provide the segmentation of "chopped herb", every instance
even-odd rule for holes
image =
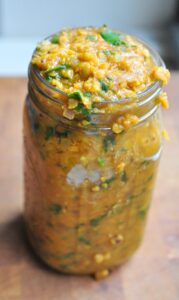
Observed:
[[[49,125],[46,129],[45,136],[45,140],[48,140],[55,135],[55,128],[50,126]]]
[[[90,92],[86,92],[85,91],[84,96],[89,97],[93,96],[92,95],[92,93]]]
[[[113,176],[111,177],[104,182],[108,184],[109,184],[113,182],[116,178],[117,177]]]
[[[121,45],[128,46],[128,43],[126,42],[122,39],[122,35],[115,32],[112,32],[111,30],[108,30],[101,32],[101,35],[104,40],[108,43],[112,44],[113,45]]]
[[[58,35],[54,35],[51,39],[50,41],[52,42],[50,43],[57,44],[59,43],[59,36]]]
[[[82,100],[82,93],[79,91],[74,92],[67,95],[69,96],[67,97],[72,98],[76,100]]]
[[[113,135],[106,135],[108,136],[104,137],[103,142],[103,147],[105,152],[107,152],[110,146],[115,144],[115,136]]]
[[[120,178],[122,182],[127,182],[128,178],[126,171],[124,170],[121,174]]]
[[[107,75],[107,78],[109,81],[113,81],[113,78],[108,76]]]
[[[55,203],[50,206],[50,211],[57,215],[58,214],[61,212],[62,208],[62,206],[58,204],[55,204]]]
[[[80,242],[86,245],[90,245],[91,244],[90,241],[83,236],[80,236],[78,239]]]
[[[109,87],[104,81],[100,80],[99,81],[101,85],[101,89],[106,92],[108,91]]]
[[[146,192],[146,188],[144,187],[138,194],[134,194],[129,196],[128,198],[129,202],[131,202],[137,198],[141,196]]]
[[[72,257],[76,255],[76,253],[74,252],[69,252],[65,254],[60,258],[65,259],[67,259]]]
[[[144,219],[146,216],[147,212],[149,208],[149,206],[148,206],[146,207],[145,207],[139,210],[139,212],[138,212],[141,219]]]
[[[74,109],[78,112],[81,113],[85,116],[88,121],[91,121],[91,110],[86,108],[81,104],[77,104],[79,105]]]
[[[128,202],[130,203],[140,195],[130,195],[128,198]]]
[[[67,131],[60,132],[56,132],[57,136],[61,138],[67,138],[69,136],[70,132],[71,131],[65,130]]]
[[[69,64],[59,64],[54,67],[50,68],[42,73],[47,74],[53,71],[56,71],[65,70],[71,67],[70,66]]]
[[[48,81],[50,81],[54,78],[51,76],[47,76],[46,79]]]
[[[97,157],[97,161],[101,168],[102,167],[105,165],[105,159],[99,157],[98,159]]]
[[[90,220],[90,224],[93,226],[95,226],[99,225],[99,223],[108,215],[106,213]]]
[[[146,165],[146,166],[151,162],[149,160],[145,160],[140,164],[142,165]]]
[[[50,126],[46,128],[45,136],[45,140],[49,140],[50,138],[55,136],[55,135],[60,138],[65,138],[69,136],[70,132],[69,130],[68,130],[61,132],[56,131],[55,127]]]
[[[148,178],[147,177],[146,183],[150,182],[152,180],[154,176],[152,173]]]
[[[96,36],[92,35],[88,35],[86,38],[87,40],[95,42],[93,41],[96,41]]]

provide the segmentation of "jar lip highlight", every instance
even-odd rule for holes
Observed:
[[[159,94],[162,89],[161,81],[157,80],[156,80],[145,89],[141,92],[136,93],[136,97],[114,98],[111,100],[100,100],[102,101],[96,103],[97,106],[101,104],[127,104],[135,100],[137,106],[141,106],[146,104],[147,103],[152,99]],[[49,91],[57,93],[61,97],[65,97],[67,100],[68,96],[65,92],[64,92],[58,88],[48,83],[48,82],[40,73],[39,69],[34,65],[30,62],[29,67],[29,77],[31,72],[35,73],[34,74],[41,83],[42,84],[49,89]],[[129,35],[132,37],[138,42],[142,44],[149,52],[157,67],[165,67],[165,64],[160,55],[147,43],[133,35]],[[57,98],[59,103],[59,104],[63,103],[58,98],[59,97],[55,98],[45,93],[48,98],[53,101],[57,102]],[[43,40],[50,40],[56,33],[54,33]],[[116,32],[117,32],[121,34],[126,34],[127,33],[120,32],[116,30]],[[34,54],[36,50],[34,50],[33,54]]]

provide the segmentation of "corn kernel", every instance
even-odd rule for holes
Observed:
[[[94,257],[95,262],[98,264],[102,263],[104,260],[104,258],[102,254],[96,254]]]
[[[116,123],[113,123],[112,127],[112,131],[117,134],[121,133],[123,130],[123,126],[120,125]]]
[[[108,276],[109,274],[109,270],[107,269],[103,269],[105,270],[97,271],[94,275],[96,280],[100,280]]]
[[[83,165],[86,166],[88,162],[88,158],[84,156],[81,156],[80,160]]]
[[[93,192],[97,192],[101,189],[100,188],[99,186],[96,186],[92,187],[92,189]]]
[[[100,178],[101,182],[105,182],[106,181],[106,177],[102,177]]]
[[[164,85],[167,84],[170,77],[170,73],[166,68],[162,67],[154,67],[154,68],[151,74],[152,79],[156,80],[160,80]]]
[[[68,99],[68,108],[71,109],[72,109],[78,106],[78,101],[74,99],[70,99],[72,98]]]
[[[83,97],[82,100],[82,102],[84,105],[85,106],[89,109],[91,109],[92,104],[90,99],[87,97]]]
[[[119,173],[123,171],[125,166],[125,164],[126,163],[122,162],[118,164],[117,167],[117,172],[119,172]]]
[[[111,244],[113,245],[120,244],[123,240],[124,239],[122,235],[120,234],[116,236],[115,236],[110,239]]]
[[[157,98],[156,96],[156,104],[160,104],[163,108],[168,109],[169,107],[169,105],[166,92],[162,92]]]
[[[101,184],[102,188],[106,188],[104,189],[108,188],[108,184],[107,183],[103,183]]]

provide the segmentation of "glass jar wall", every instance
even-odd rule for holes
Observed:
[[[115,134],[108,128],[97,124],[91,128],[78,128],[69,121],[65,123],[62,117],[57,117],[57,106],[60,112],[60,104],[52,100],[52,95],[47,93],[48,87],[42,91],[34,70],[30,68],[29,94],[26,99],[24,110],[25,186],[25,219],[29,240],[36,252],[47,264],[56,269],[63,272],[79,274],[88,274],[110,270],[127,260],[140,244],[143,234],[146,219],[151,201],[151,197],[162,146],[161,123],[159,110],[155,103],[155,98],[149,101],[144,100],[143,109],[138,109],[140,116],[140,122],[129,130],[120,134]]]

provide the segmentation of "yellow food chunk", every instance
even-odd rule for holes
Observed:
[[[136,125],[137,124],[139,120],[137,116],[131,114],[127,114],[123,117],[125,118],[120,118],[118,119],[118,123],[123,125],[124,129],[127,130],[134,125]]]
[[[131,127],[135,125],[139,122],[139,118],[135,115],[129,114],[124,114],[124,115],[119,117],[117,121],[117,123],[123,127],[123,129],[127,130],[131,128]]]
[[[72,109],[78,106],[78,101],[74,99],[70,98],[69,100],[68,98],[68,108],[71,109]]]
[[[122,162],[121,163],[117,165],[117,172],[120,173],[124,170],[125,164],[126,163]]]
[[[101,254],[96,254],[94,258],[96,263],[100,264],[101,263],[104,261],[104,256]]]
[[[111,257],[111,255],[108,251],[107,253],[101,254],[96,254],[94,257],[95,262],[98,264],[102,263],[102,262],[110,259]]]
[[[168,109],[169,107],[169,105],[166,92],[162,92],[161,94],[160,92],[160,95],[156,97],[156,104],[160,104],[163,108]]]
[[[104,269],[104,270],[99,271],[95,273],[95,278],[96,280],[100,280],[108,276],[109,274],[109,270],[108,269]]]
[[[105,182],[106,181],[106,177],[102,177],[100,178],[101,182]]]
[[[68,70],[63,70],[62,69],[61,74],[64,78],[71,79],[73,78],[74,72],[72,69],[66,69]]]
[[[162,67],[154,67],[153,72],[152,70],[151,76],[153,80],[160,80],[164,85],[167,84],[170,77],[170,73],[166,68]]]
[[[92,187],[92,189],[93,192],[97,192],[101,189],[100,188],[99,186],[96,186]]]
[[[87,91],[94,93],[96,93],[100,91],[100,85],[99,81],[98,81],[94,78],[89,78],[88,80],[84,82],[84,89]]]
[[[107,187],[108,189],[108,184],[106,183],[102,183],[102,185],[101,186],[106,189]]]
[[[112,237],[111,237],[110,241],[112,245],[120,244],[123,240],[124,239],[122,235],[120,233],[119,235]]]
[[[121,133],[123,130],[124,129],[122,125],[121,127],[121,125],[117,123],[113,123],[112,127],[112,131],[117,134]]]
[[[78,69],[76,70],[79,70],[79,73],[83,79],[87,79],[89,76],[93,74],[94,67],[93,69],[92,65],[88,62],[82,62],[78,64]]]
[[[88,163],[88,158],[84,156],[83,155],[80,159],[81,162],[85,167]]]
[[[82,102],[84,105],[85,106],[89,109],[91,109],[92,104],[90,98],[86,97],[83,97],[82,100]]]
[[[94,53],[82,52],[84,53],[80,53],[78,56],[79,60],[84,61],[88,61],[95,64],[98,64],[98,60],[96,54]]]

